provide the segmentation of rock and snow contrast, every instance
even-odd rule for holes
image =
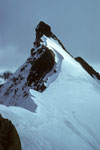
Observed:
[[[31,50],[31,55],[23,65],[14,73],[11,76],[0,88],[0,113],[3,117],[8,119],[12,121],[18,131],[22,146],[22,150],[100,150],[100,111],[100,82],[99,84],[100,75],[80,57],[75,58],[65,49],[63,45],[60,41],[52,32],[50,26],[42,22],[40,22],[36,29],[36,39],[34,43],[34,46]]]

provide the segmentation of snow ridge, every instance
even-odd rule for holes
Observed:
[[[25,150],[100,150],[100,116],[99,118],[100,110],[100,91],[100,86],[83,68],[65,49],[56,37],[51,31],[51,27],[42,22],[36,27],[36,39],[34,43],[34,46],[31,51],[31,56],[27,60],[12,76],[0,89],[0,102],[4,105],[0,105],[0,112],[2,116],[11,120],[17,129],[21,140],[22,149]],[[7,95],[3,95],[7,92]],[[21,107],[15,107],[19,105]],[[3,106],[5,105],[6,105],[10,107]],[[18,89],[16,92],[16,87]],[[11,107],[10,105],[15,105]]]

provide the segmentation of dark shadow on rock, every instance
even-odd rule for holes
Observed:
[[[37,49],[37,53],[39,53],[40,57],[37,59],[33,61],[32,66],[30,70],[30,72],[27,79],[28,86],[30,86],[31,88],[32,84],[33,82],[34,84],[34,89],[38,91],[42,92],[46,87],[44,84],[43,80],[45,75],[52,70],[53,67],[55,63],[55,57],[53,51],[48,48],[44,46],[40,47],[42,48]]]
[[[18,135],[17,131],[15,127],[12,123],[10,123],[12,122],[7,119],[4,119],[0,114],[0,150],[23,150],[21,148],[21,144],[20,139]]]

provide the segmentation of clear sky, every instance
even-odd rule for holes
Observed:
[[[42,20],[44,21],[52,27],[52,30],[57,37],[61,40],[64,45],[73,56],[82,56],[85,60],[91,64],[91,63],[100,64],[100,0],[0,0],[0,69],[5,69],[5,68],[9,70],[18,68],[26,59],[29,55],[30,53],[30,49],[32,48],[35,37],[35,33],[34,31],[37,24]]]

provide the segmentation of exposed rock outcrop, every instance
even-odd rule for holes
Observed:
[[[40,46],[41,38],[43,35],[44,35],[50,38],[50,37],[57,41],[62,48],[71,56],[73,57],[67,50],[62,43],[56,36],[56,35],[52,33],[51,28],[50,26],[42,21],[40,21],[40,22],[36,28],[35,32],[36,30],[36,41],[34,43],[35,46],[38,46],[36,45]],[[39,42],[38,43],[38,41],[39,41]]]
[[[91,77],[96,78],[99,80],[100,80],[100,74],[93,69],[93,67],[88,64],[84,59],[80,57],[76,57],[75,60],[79,62],[82,66],[91,76]]]
[[[0,114],[0,150],[21,150],[21,144],[19,136],[15,127],[12,123],[10,123],[12,122],[7,119],[4,119]]]
[[[52,70],[55,63],[55,56],[53,52],[51,50],[44,46],[41,46],[41,48],[37,49],[37,53],[38,53],[42,56],[40,57],[34,61],[35,60],[30,60],[30,62],[32,65],[31,69],[30,67],[30,72],[27,78],[27,83],[29,87],[32,87],[33,82],[34,84],[34,89],[41,92],[46,88],[45,83],[44,85],[45,80],[43,81],[44,78],[46,74],[50,72],[50,70]]]

